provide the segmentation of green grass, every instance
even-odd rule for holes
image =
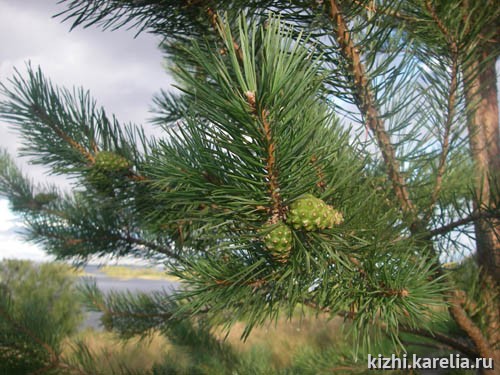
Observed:
[[[98,270],[108,276],[113,278],[124,279],[137,279],[160,280],[179,281],[179,279],[175,277],[168,275],[166,272],[151,268],[134,268],[123,266],[103,266]]]

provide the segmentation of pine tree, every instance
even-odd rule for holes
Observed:
[[[498,269],[499,265],[498,182],[499,143],[496,86],[492,84],[498,52],[498,11],[489,0],[474,2],[403,1],[305,2],[256,1],[242,6],[239,2],[87,1],[72,0],[60,16],[78,26],[122,27],[128,24],[167,37],[162,45],[183,94],[176,97],[164,91],[154,99],[158,110],[155,122],[165,129],[164,139],[146,139],[140,127],[122,126],[94,103],[87,91],[58,89],[39,70],[29,67],[27,78],[20,73],[2,86],[1,116],[17,127],[26,141],[22,152],[57,172],[75,178],[75,194],[61,196],[55,187],[34,186],[22,175],[7,155],[3,157],[0,190],[12,201],[12,207],[25,215],[32,237],[60,258],[79,258],[107,254],[165,258],[173,271],[188,286],[164,307],[160,302],[128,305],[123,301],[102,301],[112,321],[117,311],[170,311],[176,317],[202,314],[213,324],[246,321],[248,335],[252,327],[281,314],[292,314],[298,305],[340,315],[354,322],[360,338],[369,326],[398,340],[402,331],[432,338],[468,356],[499,358]],[[432,328],[437,306],[448,306],[449,316],[466,340]],[[445,263],[467,249],[466,236],[472,234],[477,243],[477,256],[460,264]],[[165,324],[165,319],[153,319],[148,323],[130,319],[121,330]],[[269,10],[282,18],[268,18]]]

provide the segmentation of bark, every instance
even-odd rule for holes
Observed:
[[[463,307],[465,300],[465,293],[457,291],[455,291],[449,300],[450,304],[449,310],[451,315],[459,327],[464,331],[474,344],[477,354],[483,358],[492,358],[497,368],[492,370],[481,369],[481,373],[484,375],[493,375],[497,373],[498,365],[500,362],[500,351],[495,349],[494,345],[491,345],[481,330],[469,317]]]
[[[483,211],[487,208],[498,208],[498,187],[500,171],[499,119],[496,80],[495,59],[490,59],[486,53],[478,57],[477,61],[468,68],[465,73],[465,88],[468,111],[468,127],[471,152],[476,168],[476,189],[477,201],[475,202],[476,210]],[[477,262],[487,277],[491,277],[497,286],[500,284],[500,220],[496,218],[476,220],[475,224],[477,255]]]
[[[339,0],[330,0],[330,18],[334,24],[334,30],[341,52],[352,72],[354,80],[355,94],[358,106],[365,120],[367,127],[373,132],[382,155],[387,171],[389,179],[392,183],[395,194],[399,201],[404,212],[413,216],[415,212],[415,207],[411,199],[406,182],[401,172],[400,163],[396,156],[396,150],[391,142],[389,133],[386,130],[374,97],[359,50],[355,45],[350,33],[347,22],[344,18]],[[419,223],[413,223],[418,227]]]
[[[495,64],[496,59],[492,57],[490,51],[484,50],[464,72],[464,84],[468,113],[468,125],[469,139],[472,156],[476,167],[475,186],[476,199],[474,208],[480,213],[500,208],[500,147],[498,101]],[[500,339],[500,306],[497,293],[500,289],[500,221],[499,217],[483,218],[474,221],[476,238],[477,263],[481,268],[483,284],[483,289],[487,302],[486,316],[487,322],[486,332],[488,337],[487,352],[478,347],[481,357],[493,357],[496,369],[489,371],[483,370],[482,374],[495,374],[500,364],[500,348],[498,347]],[[456,315],[455,320],[460,323]]]

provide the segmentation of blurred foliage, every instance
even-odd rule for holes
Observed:
[[[5,260],[0,263],[0,374],[27,374],[45,367],[48,369],[56,363],[61,347],[61,343],[64,338],[75,331],[81,321],[82,312],[75,290],[75,283],[73,271],[69,266],[56,263],[35,264],[29,261],[13,260]]]

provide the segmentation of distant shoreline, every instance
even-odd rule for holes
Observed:
[[[104,274],[111,278],[122,280],[138,279],[147,280],[161,280],[173,282],[180,282],[180,279],[177,278],[166,273],[167,272],[163,267],[162,269],[153,267],[132,266],[128,265],[87,265],[82,270],[84,274],[90,273],[90,276],[97,274]]]
[[[141,278],[137,277],[127,278],[114,277],[103,271],[101,266],[93,265],[88,265],[83,268],[82,274],[77,275],[79,282],[83,283],[88,279],[94,280],[98,288],[105,294],[112,292],[150,293],[157,291],[164,291],[168,293],[173,293],[180,285],[180,281],[169,277],[167,274],[165,278]],[[103,330],[100,320],[102,314],[98,312],[86,311],[84,313],[85,317],[80,329],[92,328],[98,330]],[[137,270],[141,270],[141,267],[133,266],[129,269]],[[164,271],[155,271],[161,273]],[[134,274],[133,272],[126,275]],[[119,266],[124,268],[124,266]],[[124,270],[119,270],[125,272]]]

